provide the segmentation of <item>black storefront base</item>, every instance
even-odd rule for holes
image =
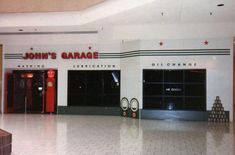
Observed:
[[[58,114],[72,114],[89,115],[109,115],[120,116],[120,108],[118,107],[93,107],[77,106],[58,106]]]
[[[192,121],[208,121],[208,117],[211,111],[179,111],[159,110],[150,110],[140,109],[139,112],[139,119],[147,119],[166,120],[173,120]],[[58,114],[69,114],[88,115],[107,115],[120,116],[121,111],[119,107],[83,107],[67,106],[58,106]],[[225,111],[227,118],[229,118],[229,111]]]
[[[160,110],[150,110],[140,109],[140,118],[143,119],[151,119],[168,120],[166,119],[177,120],[194,121],[208,121],[208,117],[210,113],[210,111],[178,111]],[[225,111],[227,118],[229,118],[229,111]]]

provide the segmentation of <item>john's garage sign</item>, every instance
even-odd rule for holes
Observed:
[[[98,52],[62,52],[60,56],[63,59],[98,59]],[[38,59],[57,59],[57,53],[55,52],[34,52],[36,53],[30,52],[28,52],[24,54],[23,59],[33,60]]]

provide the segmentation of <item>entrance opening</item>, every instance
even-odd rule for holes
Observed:
[[[183,110],[202,111],[206,111],[206,69],[185,69],[183,70],[143,70],[143,108],[146,109],[171,110]]]
[[[115,70],[109,71],[105,71],[99,70],[101,71],[68,71],[68,106],[72,106],[95,107],[119,107],[120,99],[120,71]]]
[[[53,70],[52,72],[55,72],[54,77],[52,77],[48,76],[48,72],[52,70],[14,70],[12,71],[7,71],[5,76],[6,80],[5,87],[6,92],[5,97],[5,113],[55,113],[56,111],[56,97],[57,92],[56,90],[57,82],[56,77],[57,73]],[[51,109],[52,106],[52,110],[47,110],[50,109]],[[52,82],[50,81],[52,78]],[[53,80],[54,78],[54,82],[53,84]]]

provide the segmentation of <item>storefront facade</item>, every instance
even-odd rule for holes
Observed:
[[[207,43],[198,43],[198,40],[184,40],[166,41],[167,43],[154,40],[144,40],[120,42],[110,43],[108,46],[103,44],[49,45],[8,45],[4,46],[4,92],[11,92],[13,95],[15,90],[9,90],[8,80],[7,75],[15,73],[20,75],[22,74],[17,72],[32,73],[41,72],[44,74],[42,84],[37,89],[42,91],[44,109],[40,106],[42,112],[46,112],[47,98],[46,94],[48,79],[47,72],[53,70],[55,73],[55,85],[54,101],[55,109],[54,113],[61,114],[96,114],[123,115],[120,102],[124,97],[128,103],[127,112],[125,116],[132,117],[130,103],[134,99],[138,102],[137,113],[136,117],[143,118],[166,119],[201,120],[207,120],[208,114],[212,107],[216,96],[219,96],[227,116],[232,120],[233,111],[232,80],[233,70],[232,63],[233,65],[232,39],[217,39],[208,47]],[[7,104],[17,104],[9,102],[10,95],[5,93],[4,96],[4,109],[7,113]],[[24,97],[28,95],[23,94]]]

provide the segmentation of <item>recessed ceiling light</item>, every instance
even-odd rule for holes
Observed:
[[[225,6],[224,5],[222,2],[221,4],[217,4],[218,8],[219,7]]]

